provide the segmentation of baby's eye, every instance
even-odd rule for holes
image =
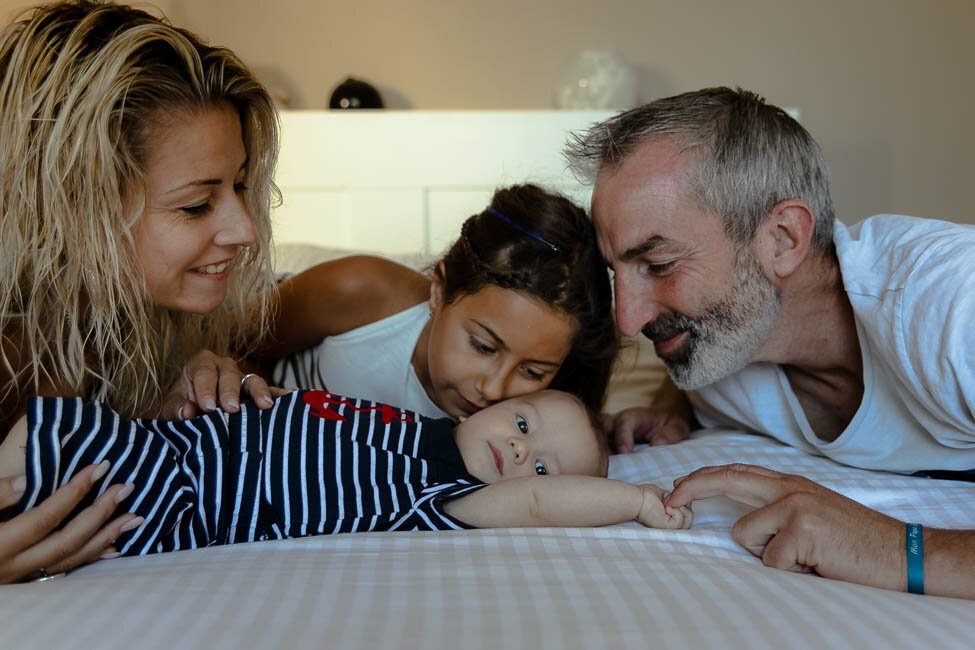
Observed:
[[[547,475],[548,472],[544,464],[540,461],[536,461],[534,467],[536,475]]]
[[[516,415],[516,424],[519,430],[524,434],[528,434],[529,430],[528,424],[526,420],[521,415]]]

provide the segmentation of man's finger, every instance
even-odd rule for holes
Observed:
[[[675,481],[675,487],[665,505],[676,507],[687,505],[696,500],[720,496],[725,496],[739,502],[756,507],[764,506],[780,498],[786,488],[780,480],[781,474],[753,466],[730,465],[714,468],[704,468],[689,475],[681,481]]]

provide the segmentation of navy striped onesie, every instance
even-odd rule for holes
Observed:
[[[17,508],[19,513],[39,503],[87,465],[109,459],[112,468],[75,512],[85,507],[111,484],[134,482],[136,488],[116,512],[131,512],[145,517],[144,525],[119,537],[115,544],[123,555],[139,555],[224,544],[335,533],[387,530],[436,530],[472,528],[443,511],[442,500],[476,491],[485,485],[468,473],[453,438],[454,423],[448,419],[432,419],[385,405],[319,391],[295,391],[278,399],[272,408],[264,411],[247,402],[236,415],[217,411],[185,421],[127,420],[97,402],[73,398],[31,398],[28,405],[28,435],[26,451],[27,488]]]

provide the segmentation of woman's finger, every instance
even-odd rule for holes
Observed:
[[[26,476],[22,475],[14,477],[6,477],[0,478],[0,510],[13,506],[22,498],[26,485]]]
[[[253,401],[259,408],[264,409],[271,407],[273,404],[274,393],[265,380],[259,375],[255,373],[249,373],[243,376],[247,380],[241,382],[241,393],[245,393],[250,396]]]
[[[47,573],[57,573],[74,567],[95,554],[95,546],[99,551],[112,543],[121,533],[141,525],[143,521],[141,517],[127,514],[114,520],[113,525],[103,529],[104,524],[123,501],[132,493],[134,485],[112,485],[90,506],[83,510],[60,530],[48,535],[19,554],[12,568],[21,575],[28,575],[43,567]]]
[[[94,535],[78,550],[61,561],[50,567],[45,567],[46,573],[61,573],[101,559],[111,559],[118,556],[118,551],[113,545],[116,539],[123,533],[138,527],[144,523],[143,518],[130,513],[116,518],[104,526]]]
[[[107,460],[98,465],[90,465],[77,474],[66,484],[36,506],[0,526],[0,550],[7,556],[17,554],[45,538],[65,519],[90,490],[93,484],[104,476],[110,466]]]

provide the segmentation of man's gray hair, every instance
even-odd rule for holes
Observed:
[[[829,190],[829,175],[822,151],[808,132],[782,109],[765,103],[763,98],[749,91],[719,87],[681,94],[626,111],[571,137],[564,153],[573,171],[580,177],[593,181],[602,168],[616,169],[639,144],[661,137],[672,138],[679,147],[691,151],[696,169],[690,170],[693,196],[701,206],[722,217],[729,237],[740,246],[750,241],[764,218],[779,201],[794,198],[808,202],[816,219],[811,245],[822,251],[831,250],[834,216]]]

